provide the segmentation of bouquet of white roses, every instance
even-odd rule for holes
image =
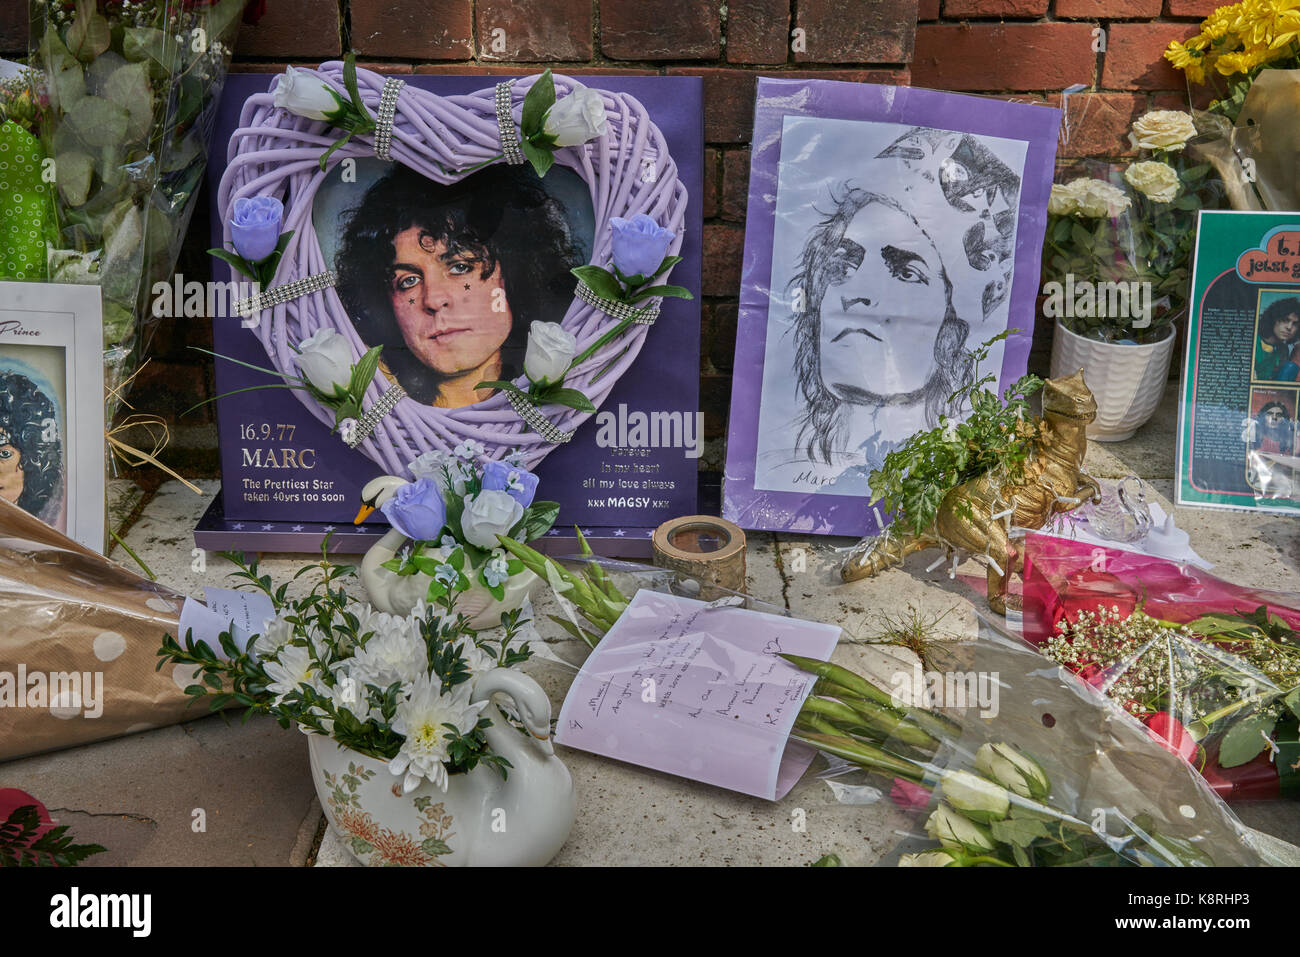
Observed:
[[[1189,258],[1194,241],[1197,210],[1212,204],[1219,183],[1209,176],[1211,165],[1187,160],[1184,146],[1197,133],[1190,114],[1162,109],[1145,114],[1134,123],[1129,138],[1134,147],[1148,154],[1119,171],[1107,168],[1105,175],[1075,177],[1052,186],[1043,255],[1044,315],[1059,319],[1072,333],[1105,341],[1158,342],[1186,306]],[[1122,283],[1124,308],[1116,309],[1099,290],[1116,287]]]
[[[269,713],[285,728],[296,722],[304,732],[325,735],[345,747],[385,762],[408,794],[425,779],[446,792],[449,775],[466,773],[482,762],[506,775],[511,762],[491,750],[484,732],[492,720],[481,714],[488,701],[470,702],[474,681],[493,669],[518,665],[532,656],[528,644],[517,639],[524,622],[519,612],[510,613],[494,641],[481,638],[455,610],[455,594],[444,594],[438,602],[420,605],[407,617],[380,613],[350,597],[340,583],[353,569],[330,564],[322,548],[321,579],[304,599],[286,600],[287,584],[274,589],[269,576],[258,576],[256,563],[244,564],[236,554],[225,555],[240,569],[233,574],[270,596],[277,612],[242,649],[230,632],[220,635],[220,651],[201,641],[164,637],[158,668],[170,662],[195,667],[195,682],[185,689],[196,698],[209,697],[212,712],[235,704],[245,708],[245,721],[254,713]]]

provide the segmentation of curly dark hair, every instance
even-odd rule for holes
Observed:
[[[1260,332],[1260,339],[1273,338],[1276,323],[1293,315],[1300,318],[1300,299],[1294,296],[1277,300],[1271,304],[1261,313]]]
[[[574,281],[569,270],[580,263],[563,205],[543,188],[532,168],[496,164],[449,185],[436,184],[415,170],[399,165],[369,188],[359,205],[350,210],[337,257],[338,291],[360,337],[368,346],[383,345],[382,359],[410,396],[425,404],[436,400],[443,377],[423,364],[407,347],[390,305],[389,290],[394,273],[395,237],[411,227],[448,248],[466,250],[482,260],[481,278],[488,279],[499,265],[514,324],[501,352],[503,379],[519,376],[531,321],[561,321],[572,302]]]
[[[57,421],[54,402],[27,377],[15,372],[0,372],[0,446],[11,446],[20,453],[20,468],[23,474],[23,489],[16,504],[30,514],[43,518],[42,512],[62,486],[62,442],[56,429],[54,440],[46,440],[49,419]]]
[[[1291,454],[1294,446],[1292,434],[1293,427],[1290,421],[1293,411],[1282,401],[1274,400],[1268,402],[1262,406],[1256,416],[1257,429],[1255,442],[1253,447],[1259,448],[1266,437],[1271,438],[1278,443],[1281,454]],[[1271,410],[1280,412],[1284,420],[1284,425],[1278,429],[1271,428],[1268,423],[1268,414]]]
[[[845,184],[839,198],[832,194],[833,210],[811,231],[798,260],[798,269],[788,286],[803,290],[804,308],[795,314],[795,370],[805,402],[797,440],[811,460],[829,463],[833,449],[842,441],[844,402],[825,387],[820,370],[820,307],[837,267],[834,252],[857,213],[871,203],[881,203],[905,215],[927,239],[931,239],[919,222],[894,199]],[[933,428],[942,414],[955,415],[958,411],[949,400],[959,387],[969,381],[973,370],[970,354],[965,348],[970,326],[957,316],[953,301],[951,282],[945,270],[942,275],[948,306],[934,343],[935,373],[914,399],[924,402],[927,423]]]

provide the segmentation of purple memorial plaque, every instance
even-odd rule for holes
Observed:
[[[758,79],[748,211],[722,515],[745,528],[846,535],[878,534],[880,516],[870,507],[869,473],[909,435],[965,413],[949,398],[974,372],[969,352],[998,333],[1017,330],[993,347],[978,374],[997,374],[999,391],[1025,373],[1034,325],[1036,295],[1060,110],[920,89],[817,80]]]
[[[669,518],[697,511],[698,458],[702,443],[698,388],[703,156],[701,80],[689,77],[583,77],[583,83],[639,99],[666,138],[677,175],[690,197],[679,263],[671,280],[692,290],[696,300],[666,299],[635,363],[620,378],[596,415],[586,420],[569,443],[554,449],[536,469],[542,479],[536,497],[561,502],[559,522],[571,540],[574,523],[593,531],[593,541],[608,541],[611,554],[620,554],[619,543],[629,541],[631,553],[641,554],[653,528]],[[305,409],[297,397],[279,389],[237,392],[276,381],[275,377],[216,358],[217,411],[223,486],[219,511],[206,516],[199,531],[208,542],[254,550],[316,551],[326,526],[350,527],[365,482],[384,471],[361,452],[351,450]],[[374,158],[358,160],[350,172],[362,188],[352,191],[321,187],[312,212],[324,251],[337,247],[337,237],[326,237],[332,219],[349,215],[382,164]],[[270,367],[269,359],[254,333],[226,310],[214,315],[214,352],[249,364]],[[216,143],[229,142],[247,96],[269,89],[273,74],[234,74],[227,81],[217,122]],[[408,84],[439,95],[454,96],[485,89],[505,77],[405,75]],[[225,166],[215,155],[208,172],[212,205],[212,246],[222,245],[222,222],[214,201]],[[584,185],[561,182],[573,172],[557,166],[544,185],[563,201],[579,196]],[[593,238],[580,232],[591,212],[576,201],[569,204],[576,245],[588,252]],[[215,262],[214,280],[230,279],[227,266]],[[357,545],[381,528],[357,529]]]

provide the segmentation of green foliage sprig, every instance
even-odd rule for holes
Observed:
[[[1035,375],[1023,376],[1000,396],[986,387],[997,379],[991,372],[958,389],[948,402],[971,407],[965,422],[943,416],[938,427],[912,435],[900,447],[888,453],[881,468],[872,472],[869,478],[874,503],[880,503],[903,527],[915,534],[923,534],[932,526],[944,495],[954,487],[990,471],[998,472],[1008,484],[1022,480],[1024,467],[1040,428],[1030,413],[1028,398],[1041,389],[1043,381]],[[972,353],[975,370],[987,358],[991,346],[1011,334],[1009,330],[991,338]]]
[[[74,844],[67,825],[55,826],[37,836],[42,826],[41,816],[36,805],[24,805],[14,809],[6,821],[0,824],[0,866],[38,867],[59,866],[74,866],[92,855],[105,852],[105,848],[97,844]]]
[[[199,680],[184,689],[195,701],[207,697],[211,713],[235,704],[244,707],[243,722],[258,713],[271,715],[284,729],[294,724],[334,740],[343,746],[383,761],[392,761],[405,739],[391,728],[401,693],[400,682],[383,688],[371,683],[357,690],[359,715],[305,683],[279,696],[269,690],[272,683],[261,654],[252,654],[256,636],[242,650],[228,631],[219,636],[221,657],[206,643],[187,635],[183,643],[165,634],[156,668],[178,663],[197,667]],[[364,646],[374,632],[364,632],[343,583],[354,576],[354,566],[333,564],[328,557],[328,537],[322,545],[320,562],[300,568],[293,580],[319,569],[320,578],[304,598],[287,600],[288,581],[275,588],[269,575],[259,574],[257,562],[246,563],[238,553],[221,553],[237,567],[229,576],[269,596],[277,612],[294,629],[289,644],[306,649],[321,683],[330,690],[339,686],[335,667]],[[529,643],[517,641],[525,621],[518,610],[501,616],[503,634],[498,643],[479,638],[464,615],[455,613],[456,591],[449,591],[429,606],[417,625],[425,647],[430,676],[439,680],[443,694],[472,677],[462,652],[470,642],[505,668],[530,659]],[[511,765],[505,757],[491,751],[484,732],[493,722],[484,716],[467,734],[447,725],[449,761],[445,762],[448,774],[466,773],[482,762],[505,775]],[[314,632],[317,641],[305,637]]]

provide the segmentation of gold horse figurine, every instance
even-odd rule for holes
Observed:
[[[951,557],[958,548],[988,558],[987,595],[991,610],[1005,615],[1008,579],[1020,562],[1019,548],[1010,540],[1010,527],[1041,529],[1053,515],[1069,511],[1088,501],[1101,502],[1099,483],[1081,470],[1086,449],[1086,427],[1096,416],[1097,404],[1080,371],[1066,378],[1046,380],[1042,392],[1043,416],[1024,468],[1023,482],[1001,486],[990,472],[950,489],[942,500],[934,523],[927,533],[918,535],[887,529],[883,534],[863,539],[852,551],[840,571],[845,582],[867,578],[902,562],[909,553],[942,546]]]

